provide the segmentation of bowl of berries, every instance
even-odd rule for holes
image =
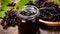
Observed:
[[[41,10],[40,11],[40,17],[39,22],[41,22],[48,25],[49,26],[60,26],[60,8],[57,9],[49,7],[45,7],[45,9]]]

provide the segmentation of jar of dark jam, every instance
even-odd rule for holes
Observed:
[[[25,7],[17,12],[18,20],[17,18],[18,26],[19,34],[36,34],[38,30],[38,22],[37,24],[38,21],[37,20],[39,16],[39,11],[37,7],[30,5],[25,5],[27,6],[23,6]]]

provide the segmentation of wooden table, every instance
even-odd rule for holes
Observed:
[[[8,29],[4,30],[2,26],[0,25],[0,34],[18,34],[18,26],[12,27],[8,27]],[[1,23],[2,18],[1,20],[0,18],[0,23]]]
[[[4,30],[0,24],[0,34],[18,34],[18,26],[12,27],[7,28],[9,29]]]

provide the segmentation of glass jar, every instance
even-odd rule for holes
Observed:
[[[38,26],[37,22],[39,22],[37,20],[39,16],[39,11],[37,7],[31,5],[28,5],[24,6],[24,8],[17,12],[18,20],[17,18],[18,26],[19,34],[36,34],[38,30]]]

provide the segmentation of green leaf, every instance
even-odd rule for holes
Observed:
[[[0,13],[0,17],[3,18],[4,18],[5,14],[5,11],[1,11]]]
[[[16,7],[23,8],[23,6],[26,6],[24,5],[30,1],[31,0],[21,0],[16,4],[15,9]]]
[[[6,15],[5,14],[6,11],[11,9],[12,8],[7,6],[10,2],[11,4],[11,0],[2,0],[2,5],[1,9],[5,11],[1,11],[0,13],[0,17],[2,18]],[[23,8],[23,6],[26,6],[24,5],[30,1],[31,0],[21,0],[17,3],[16,4],[15,9],[16,7]]]
[[[54,0],[54,3],[58,5],[60,5],[60,0]]]
[[[2,2],[1,9],[5,11],[0,11],[0,16],[2,19],[5,15],[5,13],[6,11],[11,9],[12,8],[7,6],[10,2],[11,4],[11,0],[2,0]]]
[[[1,9],[5,10],[5,11],[9,9],[9,7],[7,6],[10,2],[11,4],[11,0],[2,0],[2,5]]]

